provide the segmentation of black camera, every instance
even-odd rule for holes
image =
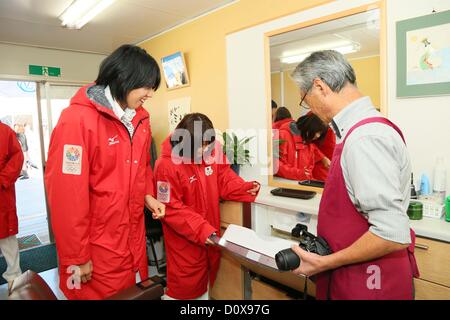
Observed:
[[[291,232],[292,237],[300,238],[299,246],[304,250],[310,252],[323,256],[331,254],[332,252],[327,243],[323,238],[315,236],[307,231],[307,226],[301,224],[297,224],[295,228]],[[290,248],[279,251],[275,256],[276,263],[279,270],[287,271],[288,270],[293,270],[299,267],[300,263],[300,257],[291,249]]]

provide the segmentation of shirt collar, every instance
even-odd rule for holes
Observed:
[[[342,138],[343,140],[349,129],[365,115],[369,112],[375,110],[370,97],[366,96],[358,99],[352,102],[344,108],[332,119],[331,123],[331,127],[335,133],[338,139],[337,142],[341,142]]]
[[[122,117],[125,113],[125,112],[112,96],[109,86],[106,86],[105,91],[105,95],[109,102],[112,107],[112,110],[116,116],[120,119],[122,119]]]

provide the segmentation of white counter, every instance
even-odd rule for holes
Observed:
[[[314,198],[307,200],[275,196],[269,192],[275,187],[262,186],[258,196],[255,201],[255,203],[281,209],[307,213],[313,215],[317,215],[321,198],[321,194],[317,194]],[[414,230],[417,236],[426,237],[432,239],[450,242],[450,222],[447,222],[443,219],[438,219],[425,217],[421,220],[410,220],[411,226]]]
[[[420,220],[410,220],[411,227],[412,227],[416,234],[416,235],[426,237],[432,239],[440,240],[450,242],[450,222],[447,222],[443,219],[439,219],[426,217],[422,217],[424,218]]]
[[[270,206],[277,208],[312,214],[317,216],[321,198],[321,194],[316,194],[312,199],[306,200],[292,198],[286,197],[275,196],[270,193],[271,190],[275,189],[274,187],[262,186],[261,185],[261,189],[254,203]]]

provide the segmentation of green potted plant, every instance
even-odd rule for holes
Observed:
[[[246,148],[248,147],[248,143],[253,137],[246,137],[239,139],[234,133],[228,134],[227,132],[223,132],[223,152],[227,157],[231,165],[231,167],[235,173],[239,175],[240,166],[246,164],[250,164],[250,151]]]
[[[273,142],[272,146],[273,148],[273,157],[279,159],[280,155],[279,154],[279,147],[287,140],[279,139],[274,139]]]

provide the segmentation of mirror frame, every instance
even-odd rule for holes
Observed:
[[[380,0],[372,3],[329,15],[310,20],[279,29],[268,32],[264,34],[265,65],[266,83],[265,81],[266,91],[267,129],[271,132],[272,128],[271,99],[272,99],[271,80],[270,47],[270,37],[295,30],[317,25],[322,23],[338,19],[376,9],[380,9],[380,45],[379,43],[380,53],[380,112],[387,117],[387,91],[386,74],[387,66],[386,55],[387,51],[386,42],[386,0]],[[268,185],[271,187],[278,187],[301,190],[312,191],[319,193],[323,193],[323,188],[312,187],[304,186],[281,182],[275,180],[273,174],[270,174],[268,178]],[[272,134],[268,134],[268,148],[269,172],[273,173],[273,162],[272,157],[273,151]]]

